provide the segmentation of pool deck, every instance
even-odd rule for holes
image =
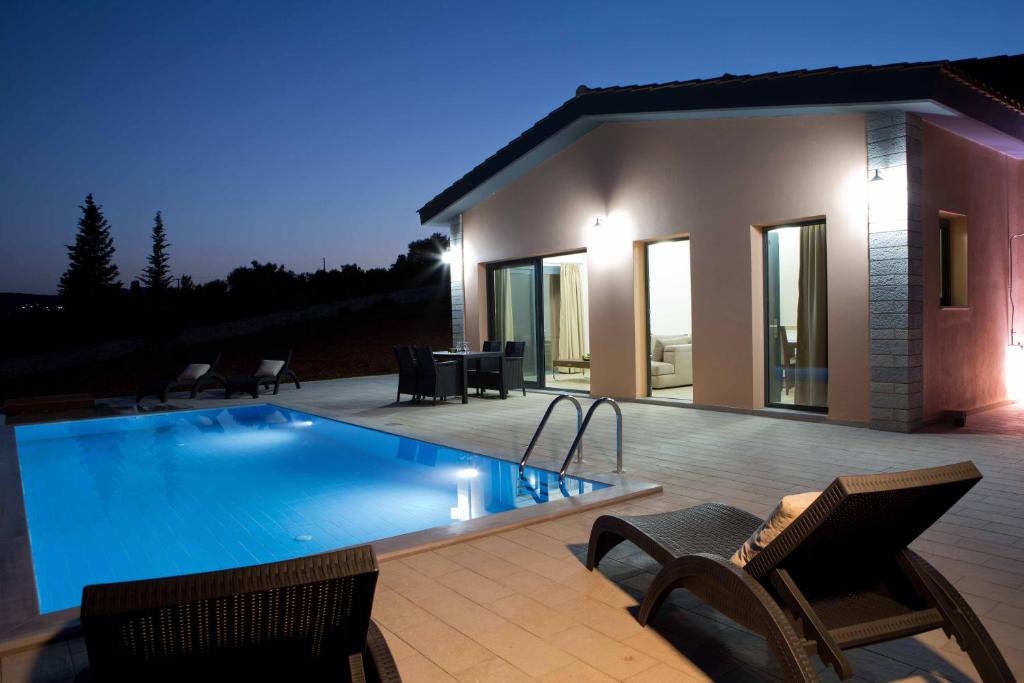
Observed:
[[[1024,678],[1024,482],[1024,407],[1008,406],[970,417],[966,429],[902,435],[834,425],[640,403],[623,403],[626,477],[661,484],[662,493],[525,526],[382,562],[374,616],[385,632],[405,681],[612,681],[773,680],[781,674],[762,640],[704,606],[684,591],[677,591],[650,628],[640,628],[632,613],[657,566],[626,544],[618,547],[594,574],[581,563],[593,518],[606,512],[639,513],[661,511],[708,501],[722,501],[765,516],[784,494],[821,489],[837,475],[900,470],[973,459],[986,478],[913,546],[940,569],[966,595],[1001,648],[1017,678]],[[552,396],[540,393],[435,405],[393,404],[395,377],[375,377],[310,383],[264,401],[489,455],[518,460]],[[969,658],[939,632],[852,652],[858,681],[979,680]],[[69,681],[86,660],[80,638],[4,656],[0,661],[0,682]],[[574,472],[604,478],[615,465],[612,410],[597,413],[586,440],[586,462]],[[557,469],[575,430],[570,408],[560,406],[533,456],[537,465]],[[176,407],[214,407],[250,401],[212,398],[172,401]],[[821,679],[838,680],[829,669]]]

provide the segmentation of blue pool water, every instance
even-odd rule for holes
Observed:
[[[557,473],[528,468],[523,486],[515,464],[269,405],[252,406],[16,427],[16,438],[36,581],[42,613],[78,605],[85,584],[167,576],[283,560],[483,516],[603,488],[603,484],[567,477],[565,492],[559,490]]]

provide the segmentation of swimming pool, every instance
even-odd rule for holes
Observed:
[[[77,606],[85,584],[157,577],[277,561],[464,521],[605,488],[606,484],[570,477],[560,491],[557,473],[531,468],[520,481],[516,464],[271,405],[246,406],[16,427],[15,435],[40,613]]]

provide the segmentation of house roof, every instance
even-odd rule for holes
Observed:
[[[610,121],[852,112],[894,108],[917,112],[955,131],[1019,158],[1024,158],[1024,54],[971,59],[829,68],[744,75],[725,74],[715,78],[647,84],[593,88],[581,85],[572,97],[418,209],[421,224],[444,224],[603,123]]]

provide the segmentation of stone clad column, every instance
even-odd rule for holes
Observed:
[[[866,117],[868,192],[871,401],[871,426],[878,429],[907,432],[922,426],[922,382],[923,319],[920,119],[915,115],[902,111],[870,112]]]
[[[462,217],[460,213],[450,224],[450,261],[449,265],[450,277],[451,306],[452,324],[452,339],[456,346],[465,340],[465,319],[464,296],[463,259],[462,224]]]

